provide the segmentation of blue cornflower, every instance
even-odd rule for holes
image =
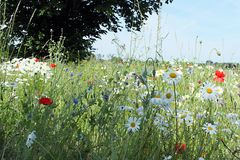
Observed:
[[[103,99],[106,101],[108,101],[110,97],[110,95],[108,94],[103,94]]]
[[[79,102],[77,98],[73,98],[73,102],[76,106]]]

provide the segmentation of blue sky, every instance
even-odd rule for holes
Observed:
[[[161,23],[161,36],[169,35],[163,40],[163,57],[168,60],[177,59],[197,60],[198,61],[205,61],[209,59],[216,62],[240,62],[240,19],[239,21],[240,13],[240,1],[232,0],[174,0],[172,4],[162,6]],[[132,56],[143,59],[149,57],[155,57],[155,53],[157,33],[158,16],[155,14],[151,16],[143,27],[141,32],[134,33],[130,33],[125,30],[116,34],[110,32],[106,35],[103,35],[101,40],[99,40],[93,45],[96,49],[96,54],[109,55],[119,55],[125,57]],[[125,51],[117,46],[113,39],[118,39],[117,43],[125,47]],[[217,56],[215,49],[221,52],[221,56]]]

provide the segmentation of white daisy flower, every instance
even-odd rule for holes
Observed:
[[[210,123],[205,123],[207,124],[204,124],[203,128],[206,132],[207,133],[212,134],[216,134],[217,132],[216,125],[214,125]]]
[[[124,125],[127,127],[128,132],[135,132],[139,130],[140,128],[141,119],[136,118],[132,117],[131,116],[128,120],[127,124]]]
[[[26,144],[29,149],[34,142],[37,137],[36,138],[35,131],[32,131],[28,136],[26,143]]]
[[[164,109],[165,111],[172,112],[171,107],[170,109],[171,105],[171,104],[166,101],[162,101],[161,106],[160,104],[161,109]]]
[[[156,71],[156,75],[154,76],[158,77],[163,75],[165,71],[161,69],[157,70]]]
[[[153,96],[150,100],[150,102],[154,105],[159,105],[157,106],[161,105],[162,101],[162,95],[160,91],[155,91]]]
[[[216,85],[206,82],[205,82],[201,88],[201,90],[200,90],[202,98],[206,100],[216,100],[218,98],[219,94],[216,87],[214,86]]]
[[[163,99],[158,98],[151,98],[150,101],[151,104],[159,106],[160,104],[161,106],[162,100]]]
[[[162,98],[162,93],[159,91],[154,91],[154,93],[153,97],[156,98]]]
[[[19,74],[24,75],[34,76],[37,74],[41,75],[47,79],[48,79],[52,76],[52,72],[50,67],[47,63],[43,62],[36,62],[34,58],[30,59],[30,58],[23,59],[19,59],[15,58],[10,61],[4,63],[0,65],[0,70],[9,73],[13,73],[18,72],[18,76]]]
[[[171,90],[167,90],[163,96],[163,101],[168,102],[166,103],[171,103],[174,99],[174,92]]]
[[[169,70],[163,74],[163,80],[165,81],[170,85],[176,84],[174,85],[178,84],[182,77],[182,73],[181,71],[177,71],[170,69],[172,70]]]
[[[203,157],[199,157],[198,160],[205,160]]]
[[[188,126],[192,125],[193,121],[193,117],[192,117],[190,112],[188,111],[181,111],[177,113],[177,118],[179,119],[180,123],[181,123],[185,122],[187,126]]]

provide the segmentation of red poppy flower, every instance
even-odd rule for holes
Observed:
[[[51,105],[53,102],[53,100],[51,98],[43,97],[39,99],[39,104],[47,105]]]
[[[39,59],[37,58],[33,58],[33,59],[35,62],[39,62]]]
[[[224,78],[225,77],[225,73],[221,70],[217,70],[215,73],[215,75],[219,78]]]
[[[55,63],[51,63],[50,66],[51,68],[55,68],[57,65]]]
[[[186,149],[186,144],[184,143],[180,144],[176,144],[175,147],[175,152],[178,154],[182,154]]]
[[[225,73],[221,70],[217,70],[216,72],[215,70],[215,76],[213,80],[217,82],[224,82]]]
[[[224,78],[213,77],[215,78],[213,80],[217,82],[224,82]]]

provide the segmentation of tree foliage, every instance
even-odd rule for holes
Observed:
[[[139,31],[143,23],[148,17],[148,15],[158,11],[162,3],[169,3],[174,0],[163,0],[165,1],[157,0],[21,0],[15,19],[15,26],[14,30],[17,35],[22,35],[22,30],[27,30],[28,35],[25,35],[26,49],[32,52],[41,50],[43,45],[50,39],[58,40],[61,35],[65,37],[65,46],[69,53],[80,56],[80,58],[84,58],[92,48],[91,46],[93,42],[103,34],[105,34],[109,31],[118,32],[124,27],[121,22],[125,21],[125,28]],[[10,16],[16,8],[19,2],[15,0],[7,0],[7,14]]]

